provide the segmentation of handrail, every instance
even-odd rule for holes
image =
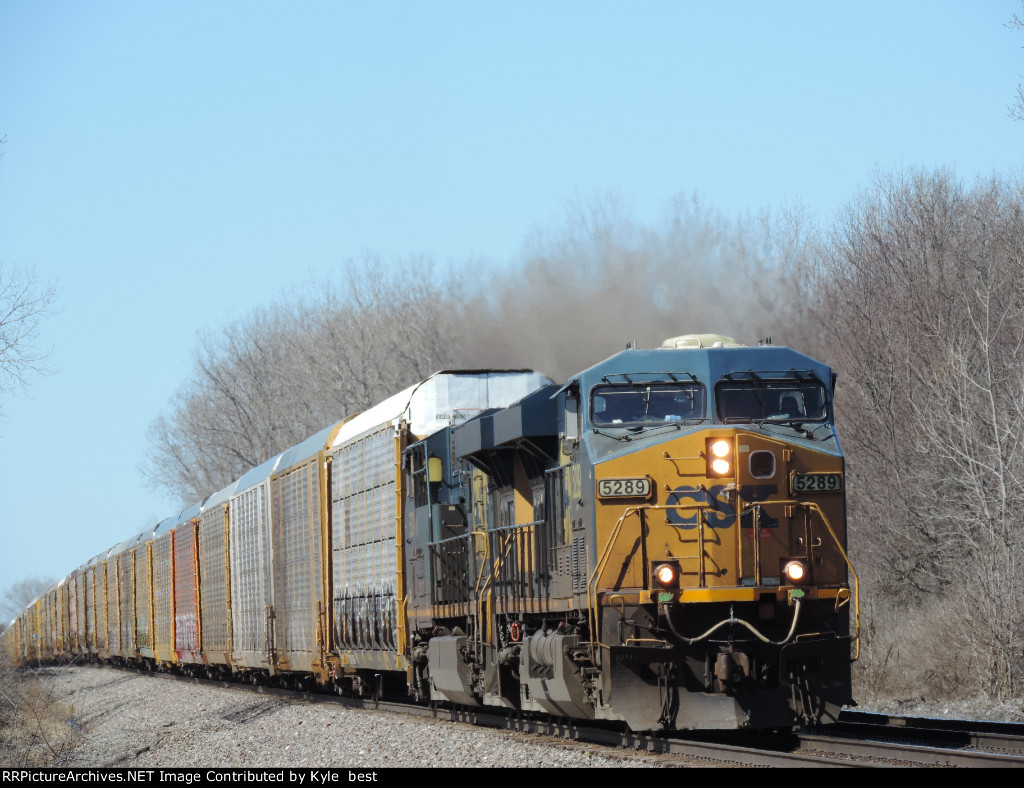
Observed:
[[[598,637],[597,594],[596,583],[611,556],[612,550],[620,535],[624,521],[630,516],[645,511],[692,509],[700,512],[714,507],[709,503],[692,503],[688,504],[658,505],[643,504],[626,508],[614,527],[588,583],[588,619],[590,626],[590,644],[595,661],[599,660],[598,647],[607,646]],[[859,576],[824,512],[818,504],[810,501],[792,500],[772,501],[761,502],[757,505],[782,505],[797,506],[815,511],[827,528],[853,577],[854,583],[853,595],[854,599],[855,647],[855,661],[859,659],[860,639]],[[702,538],[705,525],[703,516],[698,517],[699,540]],[[700,582],[703,582],[703,571],[700,576]]]
[[[491,608],[493,612],[493,598],[494,590],[493,583],[498,576],[504,562],[514,545],[514,540],[509,540],[501,554],[497,556],[494,564],[490,566],[490,571],[484,584],[479,585],[484,576],[482,572],[478,575],[474,592],[476,597],[477,621],[477,629],[482,639],[481,625],[483,616],[483,608],[484,592],[488,593],[488,600],[492,603]],[[490,559],[490,541],[489,537],[491,533],[507,532],[533,525],[544,521],[537,521],[525,524],[516,524],[479,532],[471,532],[467,535],[483,533],[486,550],[486,557]],[[483,644],[490,645],[492,641],[492,633],[488,632]]]
[[[854,601],[855,645],[855,654],[854,661],[859,660],[860,646],[860,621],[859,598],[859,577],[847,553],[820,505],[812,501],[790,499],[792,500],[773,500],[760,502],[756,505],[776,505],[797,506],[815,511],[821,519],[840,552],[854,580],[853,597]]]
[[[855,645],[855,654],[854,661],[859,660],[860,646],[860,621],[859,598],[859,578],[853,565],[830,523],[818,504],[810,501],[799,501],[799,505],[815,510],[821,518],[833,539],[854,579]]]
[[[595,661],[599,660],[597,648],[606,645],[596,638],[597,628],[597,600],[596,581],[605,568],[626,518],[632,514],[638,514],[642,511],[692,509],[700,511],[713,508],[712,503],[697,503],[681,504],[657,505],[645,504],[627,507],[617,522],[612,533],[607,541],[603,552],[588,583],[587,588],[589,606],[588,617],[590,632],[590,644]],[[699,532],[698,538],[702,540],[704,524],[704,517],[699,517],[698,528]],[[703,578],[703,572],[701,572],[701,583]]]

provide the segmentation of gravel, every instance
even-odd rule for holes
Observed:
[[[409,767],[609,767],[666,765],[648,754],[550,741],[534,735],[477,728],[470,725],[263,695],[250,690],[191,684],[160,675],[141,675],[110,668],[75,666],[60,669],[55,684],[73,705],[73,719],[68,722],[78,733],[78,743],[65,765],[75,767],[172,768],[271,767],[363,769]]]
[[[68,725],[77,746],[60,761],[62,766],[82,767],[161,768],[331,768],[365,769],[411,767],[637,767],[709,765],[696,759],[668,758],[648,753],[560,741],[530,734],[479,728],[465,724],[260,694],[248,688],[233,689],[177,680],[168,676],[139,674],[107,667],[74,666],[42,669],[46,677],[73,706]],[[1024,720],[1024,701],[1001,705],[978,699],[936,704],[916,699],[862,704],[861,709],[898,715],[1012,721]]]

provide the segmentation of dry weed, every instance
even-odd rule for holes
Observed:
[[[0,767],[50,767],[62,765],[79,739],[82,731],[75,722],[75,706],[60,690],[58,685],[67,666],[50,667],[30,666],[16,669],[4,653],[0,658]]]

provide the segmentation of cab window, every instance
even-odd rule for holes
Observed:
[[[703,385],[695,383],[667,383],[661,384],[613,385],[594,387],[591,397],[591,421],[594,426],[624,426],[647,425],[676,422],[695,422],[704,418],[705,402]]]
[[[719,382],[715,389],[718,417],[724,422],[776,420],[821,421],[827,417],[826,397],[823,385],[817,381],[740,380]]]

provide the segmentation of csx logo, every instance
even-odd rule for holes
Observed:
[[[676,487],[666,498],[666,505],[671,508],[667,509],[667,522],[681,528],[695,528],[702,513],[707,524],[714,528],[729,528],[735,523],[736,517],[735,509],[726,501],[720,499],[719,495],[725,491],[725,485],[715,485],[707,489],[685,486]]]

